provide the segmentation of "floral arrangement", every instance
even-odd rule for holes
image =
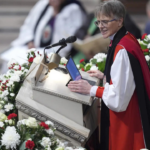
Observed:
[[[138,39],[140,45],[142,49],[145,56],[145,58],[150,69],[150,35],[144,34],[143,35],[141,39],[143,40]]]
[[[83,148],[79,148],[73,149],[72,147],[68,147],[66,146],[67,144],[60,141],[54,134],[55,129],[54,124],[50,121],[49,121],[38,123],[37,120],[31,117],[30,117],[27,119],[22,120],[18,121],[16,126],[7,122],[7,116],[1,113],[0,114],[0,119],[1,117],[0,126],[0,134],[1,140],[0,144],[1,150],[13,149],[22,150],[28,150],[26,149],[33,150],[77,150],[84,150]],[[16,117],[16,115],[12,116],[15,117]]]
[[[80,60],[80,64],[77,65],[77,67],[80,71],[81,68],[82,71],[97,70],[101,70],[99,71],[104,72],[106,60],[107,55],[104,53],[100,53],[96,54],[93,58],[90,59],[89,63],[85,63],[84,59],[82,59]]]
[[[1,113],[5,113],[7,116],[13,113],[16,113],[15,104],[14,106],[15,100],[15,98],[22,84],[22,82],[25,76],[28,71],[29,67],[27,64],[22,65],[22,66],[18,64],[18,62],[13,59],[10,62],[9,60],[8,67],[9,69],[6,74],[0,75],[0,111]]]
[[[66,66],[66,65],[68,61],[65,57],[62,57],[60,61],[60,64]]]
[[[100,53],[96,54],[93,58],[92,57],[88,63],[87,62],[86,64],[84,59],[81,59],[79,64],[76,65],[78,69],[83,71],[96,70],[101,70],[99,71],[104,72],[106,60],[107,55],[104,53]],[[65,66],[66,65],[68,60],[64,57],[62,58],[61,59],[60,64]]]
[[[0,150],[33,150],[84,150],[84,148],[77,148],[67,147],[67,142],[61,142],[54,134],[55,129],[54,124],[50,121],[49,121],[38,123],[36,119],[30,117],[30,118],[18,121],[17,120],[17,110],[15,106],[15,98],[28,72],[30,67],[33,62],[38,63],[39,63],[41,58],[41,54],[34,49],[31,49],[27,51],[27,53],[28,63],[21,65],[15,60],[13,59],[8,62],[8,69],[9,69],[6,74],[0,75]],[[46,57],[48,58],[51,56],[49,55]],[[63,61],[64,57],[62,60]]]

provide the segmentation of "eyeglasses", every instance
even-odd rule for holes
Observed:
[[[99,27],[99,26],[101,22],[101,25],[105,27],[106,26],[108,25],[108,22],[116,21],[116,19],[111,19],[113,20],[100,20],[102,21],[98,20],[94,22],[97,27]]]

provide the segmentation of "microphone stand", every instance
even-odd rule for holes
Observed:
[[[67,44],[65,42],[56,52],[57,55],[61,49],[67,46]],[[45,47],[44,50],[44,57],[45,63],[49,63],[47,61],[47,59],[46,55],[45,50],[49,48]],[[50,48],[52,48],[51,46]]]
[[[44,50],[44,56],[45,64],[46,62],[48,67],[48,63],[55,63],[55,59],[54,62],[48,62],[47,59],[46,55],[45,50],[49,48],[50,48],[54,47],[52,46],[48,47],[45,47]],[[56,51],[55,55],[59,56],[60,57],[58,54],[61,49],[67,46],[66,42],[65,44],[64,42],[62,46],[61,44],[61,47]],[[46,76],[48,74],[50,67],[45,74]],[[59,68],[58,66],[57,68]]]
[[[61,49],[67,46],[66,42],[65,44],[60,47],[56,52],[57,55]]]

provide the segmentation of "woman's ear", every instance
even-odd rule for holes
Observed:
[[[119,25],[118,23],[119,27],[123,25],[123,18],[121,18],[117,21],[119,21]]]

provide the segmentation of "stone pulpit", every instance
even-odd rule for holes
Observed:
[[[74,145],[80,146],[84,146],[84,145],[98,125],[98,118],[97,114],[99,101],[95,98],[87,95],[71,92],[67,86],[68,81],[69,82],[70,78],[69,74],[61,70],[65,66],[59,66],[60,69],[54,69],[50,70],[46,75],[47,69],[43,64],[44,60],[43,63],[37,64],[39,65],[33,63],[30,69],[30,74],[25,80],[16,98],[16,105],[19,111],[19,119],[23,119],[29,116],[33,117],[40,121],[44,121],[48,120],[53,121],[57,130],[56,135],[71,142]],[[96,82],[96,85],[99,85],[99,80],[95,78],[89,76],[87,72],[80,71],[81,75],[86,79],[91,80]]]

